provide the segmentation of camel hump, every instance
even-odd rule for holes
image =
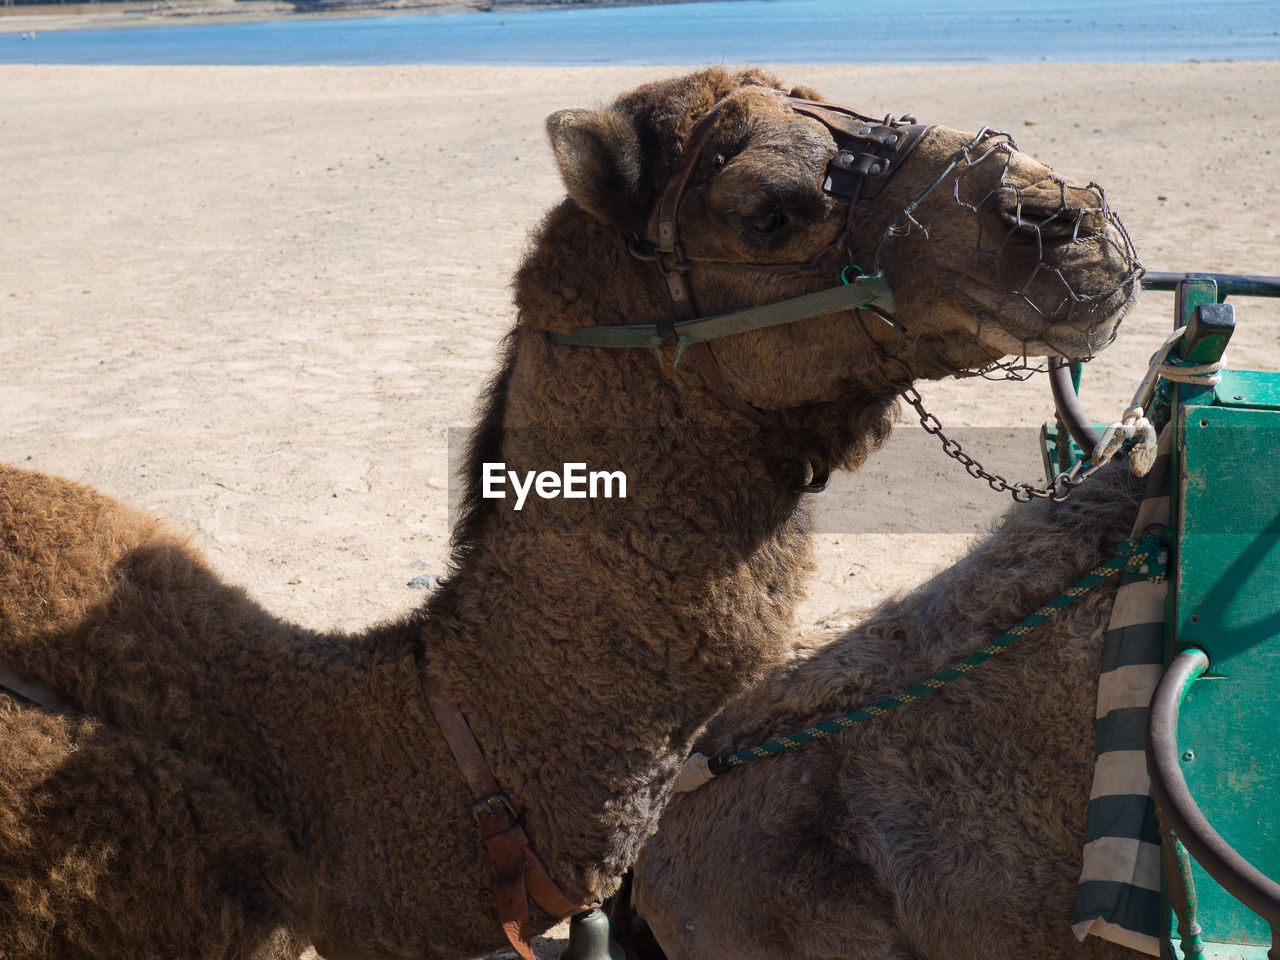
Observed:
[[[26,638],[82,617],[108,593],[124,558],[157,549],[166,552],[185,549],[179,540],[164,530],[162,523],[81,484],[35,472],[0,464],[0,653]]]

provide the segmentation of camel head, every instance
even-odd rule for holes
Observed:
[[[914,379],[1029,369],[1037,356],[1089,357],[1108,343],[1137,291],[1142,270],[1127,235],[1096,185],[1078,186],[1017,150],[1009,136],[988,130],[975,134],[909,122],[873,119],[827,104],[807,89],[783,90],[768,73],[710,70],[640,88],[603,109],[561,111],[548,119],[548,132],[571,202],[611,233],[640,286],[616,295],[622,306],[595,315],[592,324],[648,325],[651,346],[665,343],[678,353],[705,335],[722,379],[754,409],[780,409],[835,399],[865,385],[900,386]],[[840,288],[852,282],[848,300],[801,305],[817,311],[786,319],[790,307],[711,325],[691,322]],[[563,335],[575,313],[565,309],[550,326],[564,343],[602,343]],[[583,257],[609,242],[593,238],[580,244]]]

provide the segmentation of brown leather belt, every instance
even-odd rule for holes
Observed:
[[[598,903],[581,904],[570,899],[559,889],[534,851],[511,803],[501,790],[461,712],[443,693],[436,678],[427,673],[424,666],[421,673],[421,684],[429,707],[475,800],[472,811],[477,820],[487,849],[494,863],[499,921],[507,939],[523,960],[534,960],[529,923],[529,895],[547,914],[563,919],[596,907]]]

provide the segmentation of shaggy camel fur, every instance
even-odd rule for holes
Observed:
[[[1102,639],[1117,584],[1114,577],[1004,653],[929,697],[853,729],[729,773],[672,802],[636,867],[635,903],[670,960],[796,960],[922,958],[955,960],[1124,956],[1132,951],[1094,938],[1079,944],[1070,933],[1094,760],[1094,712]],[[905,597],[883,606],[857,627],[780,667],[713,721],[695,748],[707,754],[746,747],[855,709],[919,682],[973,653],[1105,560],[1130,532],[1142,486],[1122,467],[1102,472],[1061,505],[1040,501],[1012,509],[996,532],[959,563]]]
[[[1132,265],[1094,235],[1113,229],[1104,219],[1079,214],[1081,236],[1053,245],[1018,224],[1011,194],[883,257],[898,294],[898,322],[922,333],[889,365],[885,348],[903,338],[890,324],[846,313],[730,337],[715,345],[723,374],[759,417],[729,408],[688,363],[676,367],[647,351],[553,346],[547,330],[666,321],[673,309],[657,270],[627,252],[632,233],[653,237],[653,207],[697,119],[724,101],[680,213],[685,249],[705,260],[814,262],[822,274],[695,267],[688,275],[704,314],[766,303],[829,286],[849,255],[833,248],[847,206],[821,189],[835,144],[824,126],[787,108],[771,76],[714,69],[638,89],[606,109],[559,113],[547,125],[569,196],[539,228],[514,284],[519,315],[471,442],[451,574],[415,616],[353,637],[312,633],[276,619],[212,574],[190,548],[152,521],[77,485],[11,469],[0,473],[0,669],[55,691],[68,707],[54,711],[0,691],[0,957],[254,957],[313,943],[327,959],[477,955],[501,944],[490,866],[471,816],[471,799],[423,701],[418,668],[423,664],[460,708],[552,876],[569,897],[585,902],[611,893],[655,826],[682,761],[705,721],[781,653],[810,552],[798,485],[809,468],[854,466],[887,434],[896,389],[913,377],[986,362],[1009,347],[1058,338],[1080,355],[1106,341],[1133,293]],[[523,474],[577,461],[628,476],[627,499],[532,499],[520,510],[481,495],[480,464],[494,462]],[[855,255],[864,256],[896,213],[935,179],[968,136],[935,127],[874,201],[859,203]],[[1064,279],[1113,292],[1064,319],[1031,298],[1001,299],[998,270],[1030,273],[1043,259],[1055,268],[1028,285],[1059,303]],[[1033,188],[1048,170],[1015,152],[1003,171],[979,172],[988,193],[1005,177]],[[1004,239],[998,256],[973,257],[979,230]],[[936,304],[938,278],[958,278],[956,295]]]

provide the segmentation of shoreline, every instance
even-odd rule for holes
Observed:
[[[46,31],[212,23],[233,23],[388,16],[475,13],[521,13],[609,7],[661,5],[706,2],[702,0],[518,0],[373,0],[369,2],[338,0],[165,0],[143,2],[126,0],[122,2],[50,4],[0,6],[0,35]]]

